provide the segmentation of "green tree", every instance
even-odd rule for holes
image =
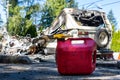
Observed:
[[[13,5],[10,6],[13,8],[18,4],[18,0],[9,0],[9,3]]]
[[[10,11],[14,14],[11,16],[9,16],[9,23],[7,27],[8,32],[12,35],[17,35],[15,34],[20,35],[21,29],[20,30],[21,26],[22,18],[19,11],[20,11],[20,7],[17,6],[12,9],[11,10],[13,11]]]
[[[111,49],[114,51],[119,52],[120,50],[120,31],[116,31],[118,32],[114,32],[112,40]]]
[[[26,10],[26,14],[25,18],[27,19],[31,19],[32,14],[33,14],[40,10],[39,5],[40,4],[36,4],[34,5],[29,6],[31,7],[26,7],[25,10]]]
[[[115,18],[112,10],[110,10],[108,14],[108,19],[109,19],[112,26],[113,31],[111,32],[113,33],[112,37],[112,41],[111,48],[112,50],[117,52],[120,51],[120,31],[117,31],[116,33],[117,27],[117,22]]]
[[[24,0],[20,3],[22,3],[22,6],[18,6],[19,2],[18,0],[13,0],[10,2],[11,4],[9,11],[10,14],[9,19],[9,23],[7,28],[9,33],[12,35],[16,35],[25,36],[28,34],[31,34],[31,37],[33,37],[37,36],[36,27],[33,23],[32,15],[38,11],[40,10],[38,9],[40,9],[38,4],[33,4],[33,0],[27,0],[25,1]],[[27,3],[30,5],[24,5],[25,2],[26,4],[26,1],[28,2]],[[25,13],[20,12],[22,11]]]
[[[115,16],[114,18],[114,14],[112,10],[110,10],[107,16],[110,21],[110,22],[112,25],[113,26],[114,26],[115,31],[117,28],[117,22]]]

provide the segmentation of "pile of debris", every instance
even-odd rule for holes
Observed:
[[[4,27],[0,29],[1,34],[0,47],[0,55],[3,57],[0,57],[0,62],[9,62],[12,57],[13,60],[16,59],[14,60],[18,59],[18,56],[25,56],[23,57],[27,56],[28,57],[30,55],[39,54],[43,55],[44,53],[44,51],[42,47],[45,45],[45,39],[38,40],[40,39],[38,38],[31,38],[30,35],[28,35],[25,37],[16,36],[12,36],[8,35],[8,33],[5,27]],[[8,56],[7,58],[5,57]],[[15,56],[17,57],[14,57]],[[11,58],[8,58],[9,57]]]

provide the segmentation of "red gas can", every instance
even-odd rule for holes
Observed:
[[[70,38],[66,40],[59,40],[57,41],[56,56],[56,62],[58,70],[59,73],[62,74],[90,74],[95,70],[96,64],[96,45],[95,41],[90,38]]]

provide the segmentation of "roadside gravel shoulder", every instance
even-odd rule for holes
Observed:
[[[69,75],[65,76],[65,75],[63,76],[59,74],[57,70],[56,65],[54,58],[54,56],[49,56],[47,57],[46,57],[45,61],[39,63],[25,64],[0,64],[0,80],[72,80],[87,79],[120,79],[120,69],[116,68],[118,67],[113,66],[109,67],[101,66],[97,66],[95,70],[92,74],[88,75],[71,75],[67,76]]]

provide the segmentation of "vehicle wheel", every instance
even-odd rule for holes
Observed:
[[[95,35],[95,40],[97,44],[98,48],[103,48],[107,46],[109,42],[109,35],[107,31],[103,29],[102,29],[98,31],[97,31]]]

